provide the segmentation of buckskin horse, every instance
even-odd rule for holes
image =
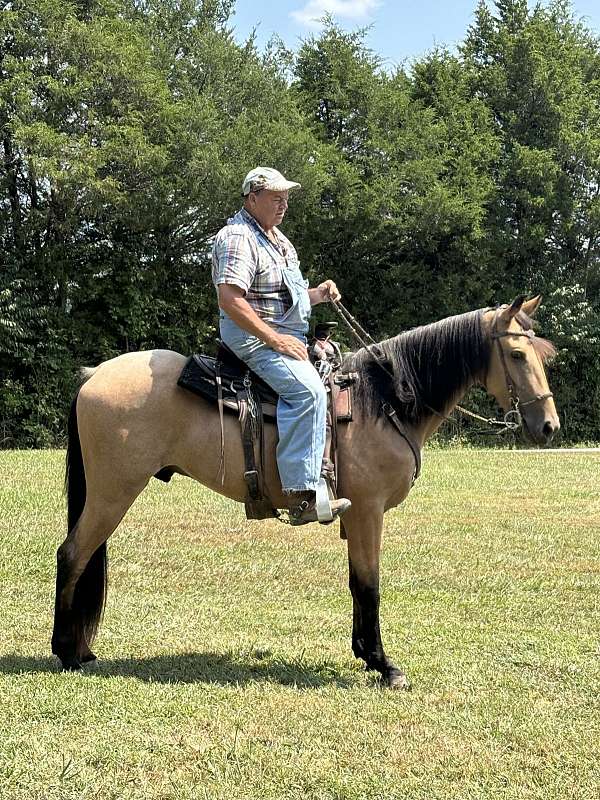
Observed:
[[[474,311],[411,330],[379,343],[377,361],[366,349],[348,356],[343,369],[358,372],[353,422],[338,427],[338,482],[340,493],[353,501],[343,521],[349,556],[349,583],[353,601],[352,649],[356,657],[364,660],[368,669],[379,671],[383,684],[396,689],[409,687],[404,673],[385,655],[379,627],[379,559],[384,513],[402,502],[410,491],[415,470],[415,453],[382,411],[387,402],[420,450],[473,384],[480,383],[505,411],[518,408],[529,437],[539,444],[547,443],[560,426],[543,364],[555,351],[551,343],[534,335],[531,318],[539,305],[540,297],[527,301],[519,297],[510,305]],[[227,468],[224,483],[220,471],[220,423],[217,408],[177,387],[177,380],[187,358],[169,350],[126,353],[87,371],[73,402],[69,419],[66,482],[68,510],[68,535],[57,551],[56,603],[52,648],[65,669],[77,669],[96,658],[90,649],[99,625],[106,598],[106,541],[152,476],[167,467],[237,501],[244,501],[243,456],[237,419],[231,414],[224,418]],[[276,425],[266,425],[265,485],[275,507],[286,508],[275,461]]]

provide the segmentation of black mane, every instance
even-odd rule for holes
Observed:
[[[490,341],[484,334],[481,320],[484,309],[452,317],[408,331],[378,344],[377,351],[384,359],[387,371],[393,375],[393,379],[380,367],[370,353],[363,349],[346,357],[343,364],[343,371],[354,371],[359,373],[354,395],[359,408],[366,416],[382,416],[382,401],[390,403],[404,422],[418,424],[424,417],[431,416],[432,411],[443,414],[450,403],[463,393],[474,381],[485,379],[490,357]]]

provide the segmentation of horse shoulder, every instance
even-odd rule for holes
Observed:
[[[354,421],[341,431],[339,437],[339,446],[340,494],[351,498],[353,503],[379,503],[386,511],[400,504],[407,496],[412,486],[412,478],[415,466],[414,456],[406,443],[389,424],[380,418],[376,420],[358,415]],[[369,481],[365,484],[365,475],[369,475]]]

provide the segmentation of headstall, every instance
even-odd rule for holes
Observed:
[[[499,352],[512,409],[505,414],[504,421],[508,428],[514,429],[523,425],[523,420],[520,409],[536,402],[540,402],[553,397],[553,392],[548,392],[544,394],[539,394],[528,400],[522,401],[519,396],[508,367],[505,354],[499,339],[510,337],[525,337],[529,339],[535,339],[535,333],[533,330],[511,331],[498,332],[498,320],[499,312],[507,306],[502,306],[496,309],[490,336],[491,340],[497,342]]]

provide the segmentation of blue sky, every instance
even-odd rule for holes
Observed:
[[[297,49],[302,39],[318,31],[318,26],[310,18],[318,18],[328,10],[343,28],[351,30],[372,24],[366,40],[368,46],[382,57],[388,69],[421,55],[436,45],[444,44],[452,47],[462,40],[471,21],[478,0],[354,0],[237,0],[235,15],[229,20],[237,39],[243,41],[255,27],[260,49],[274,33],[278,33],[289,47]],[[600,34],[600,0],[574,0],[573,7],[578,17],[586,17],[585,23]]]

